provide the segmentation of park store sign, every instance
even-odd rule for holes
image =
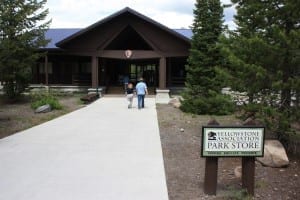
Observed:
[[[236,156],[241,157],[245,156],[256,157],[262,157],[264,153],[264,133],[265,127],[257,127],[251,126],[247,127],[243,126],[239,127],[232,127],[210,126],[202,126],[202,148],[201,155],[204,157],[234,157]]]

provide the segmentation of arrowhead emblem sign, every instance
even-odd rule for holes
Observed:
[[[126,50],[125,53],[126,58],[130,58],[131,57],[133,52],[130,50]]]

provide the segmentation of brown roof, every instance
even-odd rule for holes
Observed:
[[[137,17],[147,22],[152,24],[165,31],[173,35],[178,38],[187,42],[188,43],[190,43],[190,40],[182,35],[175,31],[144,15],[128,7],[125,8],[99,21],[83,29],[56,43],[56,46],[60,47],[66,43],[67,43],[76,38],[100,26],[103,24],[108,22],[113,19],[117,17],[128,13]]]

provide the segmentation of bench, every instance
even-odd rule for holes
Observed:
[[[94,101],[99,98],[99,94],[95,93],[91,93],[89,94],[88,94],[80,98],[80,100],[84,102],[84,104],[90,103]]]

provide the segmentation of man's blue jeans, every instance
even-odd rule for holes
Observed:
[[[144,99],[145,95],[137,95],[138,99],[138,109],[144,108]]]

